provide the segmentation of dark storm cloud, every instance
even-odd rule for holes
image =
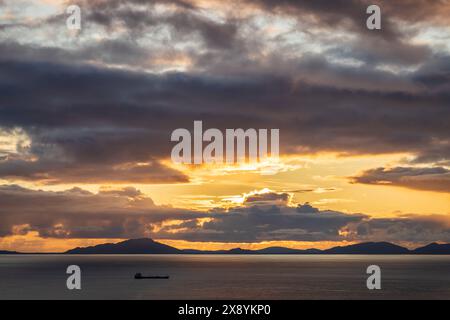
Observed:
[[[105,27],[110,33],[117,25],[126,30],[128,36],[134,40],[159,32],[165,27],[170,29],[170,39],[166,39],[166,44],[174,44],[186,40],[195,41],[198,36],[204,43],[205,49],[210,49],[224,50],[243,45],[242,40],[238,38],[239,20],[235,17],[231,17],[222,22],[201,15],[200,9],[191,3],[187,2],[172,0],[141,1],[137,0],[125,1],[81,1],[70,2],[71,5],[75,4],[81,7],[83,25],[87,28]],[[26,28],[32,28],[48,26],[59,27],[65,25],[67,14],[62,13],[19,25]],[[161,4],[169,5],[177,8],[168,12],[159,13],[155,10],[155,6]],[[20,26],[12,24],[3,26],[9,28]],[[83,27],[79,34],[88,32]],[[131,41],[130,44],[136,45],[136,41]],[[132,45],[128,50],[132,51]]]
[[[93,23],[107,27],[112,27],[114,24],[123,23],[133,36],[141,36],[153,28],[160,28],[165,25],[171,29],[171,41],[182,40],[191,36],[200,36],[205,43],[206,48],[211,49],[226,49],[237,45],[238,20],[234,19],[227,20],[226,22],[222,23],[197,15],[192,10],[184,11],[178,11],[174,13],[165,15],[157,15],[147,9],[146,10],[130,8],[110,9],[100,10],[94,7],[87,14],[86,19],[87,23]]]
[[[205,14],[193,1],[171,1],[116,0],[112,1],[79,1],[87,27],[102,26],[113,30],[116,23],[127,31],[126,36],[114,37],[97,41],[81,41],[70,48],[12,40],[0,42],[0,128],[7,129],[21,128],[31,139],[31,146],[17,155],[0,151],[0,178],[56,183],[69,182],[184,182],[189,178],[163,165],[161,159],[169,157],[172,145],[169,141],[170,133],[178,127],[191,128],[193,120],[203,120],[204,127],[227,128],[281,128],[281,153],[334,151],[344,154],[369,154],[407,152],[416,155],[414,163],[447,163],[450,155],[448,120],[450,113],[449,57],[444,54],[431,53],[430,48],[409,43],[412,34],[404,34],[393,21],[406,21],[412,25],[442,20],[446,5],[440,1],[403,1],[397,6],[385,1],[379,2],[383,10],[383,32],[368,32],[365,27],[367,1],[324,1],[256,0],[240,2],[236,10],[255,6],[277,16],[293,16],[310,25],[311,29],[347,30],[353,37],[345,43],[331,43],[322,54],[304,54],[292,57],[276,39],[272,45],[280,45],[278,50],[264,50],[265,38],[258,38],[262,31],[252,23],[229,11],[219,20]],[[192,66],[185,72],[149,73],[158,69],[161,60],[173,61],[180,57],[188,59]],[[159,47],[141,40],[147,35],[158,31],[162,27],[169,27],[168,38]],[[376,68],[378,64],[399,66],[420,63],[419,69],[408,73],[384,71]],[[36,26],[64,24],[64,14],[49,18]],[[331,62],[335,58],[362,60],[362,65],[349,66]],[[201,38],[201,45],[185,49],[175,48],[180,41],[186,40],[192,45],[197,36]],[[154,8],[154,4],[172,4],[175,9],[160,13]],[[255,37],[243,37],[242,28],[254,31]],[[326,44],[319,36],[318,45]],[[120,70],[110,66],[126,67]],[[94,62],[97,67],[86,65]]]
[[[412,45],[401,40],[394,42],[381,38],[376,38],[369,36],[352,41],[351,41],[345,46],[340,45],[333,48],[328,51],[329,54],[342,58],[351,57],[359,61],[362,61],[368,64],[373,65],[393,64],[394,65],[418,65],[428,60],[432,54],[432,49],[424,45]]]
[[[443,142],[434,144],[423,150],[410,162],[415,164],[426,163],[436,163],[436,165],[440,165],[450,167],[449,163],[450,159],[450,141],[441,141]]]
[[[175,5],[178,7],[188,9],[195,9],[196,7],[191,0],[186,0],[77,0],[73,2],[83,7],[85,6],[94,9],[114,9],[118,8],[122,6],[133,5],[145,5],[152,6],[156,4],[166,4]]]
[[[445,215],[417,216],[413,215],[396,218],[374,218],[361,214],[350,214],[327,210],[322,211],[307,204],[303,204],[296,208],[283,206],[255,206],[243,208],[234,208],[225,213],[215,215],[212,221],[201,224],[190,221],[174,226],[166,226],[151,236],[163,239],[173,239],[195,241],[246,242],[255,242],[279,240],[284,241],[384,241],[400,242],[404,241],[421,243],[433,241],[450,241],[450,229]]]
[[[10,235],[14,226],[26,226],[27,231],[37,231],[42,237],[73,238],[90,238],[141,237],[152,224],[172,219],[192,219],[209,216],[203,213],[186,210],[178,210],[170,207],[156,206],[150,198],[144,196],[137,190],[133,188],[127,188],[118,190],[102,191],[96,194],[77,188],[59,192],[35,191],[12,185],[2,185],[0,189],[0,236]]]
[[[228,213],[221,210],[212,210],[216,213],[202,213],[179,209],[157,206],[148,198],[135,189],[131,188],[120,190],[106,191],[95,194],[77,188],[60,192],[35,191],[12,185],[0,187],[0,218],[3,236],[11,234],[15,226],[26,226],[25,231],[38,231],[42,237],[79,238],[137,237],[147,235],[162,237],[201,241],[255,241],[283,239],[325,240],[338,238],[338,230],[351,222],[358,222],[365,217],[361,215],[349,215],[332,211],[319,211],[306,205],[293,208],[282,206],[255,206],[231,209]],[[159,231],[154,231],[154,225],[172,219],[184,221],[181,225],[164,227]],[[214,219],[200,226],[195,219],[209,217]],[[173,229],[188,228],[188,233],[170,234]]]
[[[432,215],[424,216],[416,215],[414,216],[406,216],[398,218],[382,218],[366,220],[356,224],[350,224],[345,231],[349,232],[352,236],[359,241],[391,241],[395,242],[402,241],[416,243],[426,243],[439,241],[446,242],[450,241],[450,228],[448,222],[448,217],[445,215]]]
[[[365,171],[358,176],[352,178],[351,182],[356,183],[399,186],[413,189],[443,192],[450,192],[450,170],[442,167],[419,168],[411,167],[395,167],[393,168],[378,168]]]
[[[355,215],[345,214],[333,211],[323,211],[317,212],[313,210],[308,212],[284,206],[254,206],[246,208],[235,208],[226,213],[215,215],[213,220],[200,225],[193,226],[189,225],[186,232],[182,230],[177,234],[170,236],[170,231],[186,227],[184,224],[177,226],[171,226],[163,228],[155,237],[164,238],[168,236],[172,238],[194,241],[242,242],[257,242],[269,240],[290,240],[309,241],[336,240],[340,238],[339,233],[340,229],[352,222],[358,222],[366,217],[363,215]]]
[[[333,1],[323,0],[310,1],[306,0],[249,0],[248,3],[252,3],[260,5],[264,8],[271,11],[280,12],[286,14],[303,16],[312,15],[322,24],[334,28],[341,26],[345,28],[350,28],[354,31],[363,32],[365,24],[367,18],[366,9],[370,4],[377,4],[372,2],[357,0],[337,0]],[[398,36],[389,23],[385,28],[383,33],[378,33],[380,36],[392,38]]]
[[[419,22],[428,21],[439,14],[446,5],[437,0],[432,5],[420,0],[408,1],[397,1],[394,6],[388,1],[342,0],[335,1],[321,0],[317,1],[299,0],[249,0],[248,3],[253,3],[261,6],[266,10],[293,16],[297,16],[300,21],[309,21],[308,27],[328,28],[334,30],[341,28],[349,33],[358,35],[355,39],[344,44],[337,44],[330,52],[336,54],[354,58],[369,64],[383,64],[390,63],[401,65],[418,64],[425,61],[431,55],[431,49],[424,45],[411,44],[408,40],[412,35],[399,29],[397,23],[399,19],[408,22],[411,26]],[[374,32],[366,28],[366,20],[369,16],[366,12],[367,7],[375,3],[381,7],[382,15],[382,31]],[[411,7],[420,12],[422,7],[426,13],[420,17],[416,14],[406,15],[404,11],[412,12]]]
[[[118,183],[139,183],[143,184],[162,183],[175,183],[188,182],[189,178],[185,175],[175,170],[166,167],[155,161],[144,164],[123,164],[115,166],[109,166],[106,164],[62,161],[47,159],[41,159],[37,161],[27,161],[18,159],[8,160],[10,159],[0,160],[0,175],[3,179],[12,180],[37,181],[49,185],[53,184],[76,183],[99,183],[103,184]]]
[[[231,20],[224,23],[218,23],[202,18],[197,17],[191,14],[179,14],[166,18],[165,22],[172,26],[179,33],[186,34],[190,34],[193,32],[199,32],[204,40],[207,47],[210,48],[227,49],[232,47],[238,45],[237,33],[238,31],[238,22],[234,20]]]
[[[342,43],[337,43],[329,53],[355,58],[369,64],[384,64],[389,63],[401,65],[418,64],[428,59],[432,51],[427,46],[409,43],[412,30],[407,34],[399,29],[393,20],[404,20],[412,24],[425,21],[442,14],[444,5],[438,1],[426,5],[421,1],[406,1],[393,7],[389,2],[379,1],[383,11],[383,30],[379,32],[368,31],[365,24],[367,18],[366,9],[373,2],[357,0],[320,1],[262,0],[251,0],[235,2],[236,13],[229,9],[222,23],[201,14],[202,8],[193,2],[167,1],[87,1],[77,1],[83,11],[83,20],[88,26],[97,25],[111,29],[118,25],[125,28],[131,38],[136,39],[160,31],[162,27],[169,27],[170,35],[165,44],[175,44],[180,41],[187,40],[195,41],[195,37],[199,36],[204,42],[202,49],[208,55],[213,54],[229,59],[226,53],[231,51],[231,59],[236,60],[241,55],[251,55],[259,44],[265,40],[253,38],[242,38],[240,34],[242,27],[255,28],[250,21],[239,19],[239,11],[256,5],[267,13],[295,17],[305,25],[304,29],[325,28],[335,32],[339,27],[345,32],[358,36],[354,40]],[[63,25],[66,18],[63,14],[42,20],[42,25]],[[157,4],[173,5],[176,9],[160,14],[154,9]],[[425,13],[421,15],[413,14],[411,7],[421,8]],[[30,28],[36,28],[35,24],[30,24]],[[254,29],[254,34],[261,30]],[[404,11],[411,13],[409,17]]]
[[[0,85],[2,93],[0,125],[5,128],[22,127],[32,139],[31,147],[25,151],[32,156],[37,157],[38,161],[30,161],[16,157],[9,157],[0,162],[0,175],[4,178],[42,181],[48,183],[79,182],[103,182],[142,183],[185,182],[189,179],[181,173],[165,167],[156,159],[170,154],[169,133],[165,127],[163,131],[152,123],[158,118],[171,117],[157,103],[149,109],[135,104],[129,99],[124,103],[127,93],[120,90],[120,83],[136,84],[141,81],[133,76],[127,75],[118,82],[113,75],[94,69],[72,69],[73,73],[69,77],[65,67],[48,66],[51,71],[47,73],[45,64],[37,64],[31,67],[37,73],[25,80],[26,65],[4,62],[0,68],[14,70],[10,77]],[[27,91],[31,99],[36,99],[33,103],[20,93],[26,83],[32,84]],[[144,94],[146,84],[142,84],[140,91]],[[109,90],[115,90],[117,94],[113,97]],[[97,86],[98,82],[104,84],[103,89]],[[135,162],[148,162],[144,166]]]
[[[427,89],[435,91],[444,91],[448,92],[450,88],[450,56],[444,55],[436,55],[430,60],[426,63],[422,65],[419,69],[414,75],[413,79],[417,82],[427,87]]]
[[[366,8],[373,2],[357,0],[320,1],[264,0],[252,0],[236,3],[236,10],[244,9],[248,6],[255,5],[259,6],[267,12],[296,17],[309,28],[327,28],[335,31],[337,27],[359,36],[344,46],[338,45],[331,52],[355,58],[369,64],[383,64],[390,63],[403,65],[418,64],[425,61],[431,54],[431,49],[423,45],[412,44],[408,42],[410,35],[401,32],[392,20],[401,19],[414,23],[421,21],[417,15],[413,15],[413,22],[397,7],[424,6],[420,1],[407,1],[397,6],[393,6],[383,0],[380,4],[383,10],[383,32],[371,32],[365,26],[367,17]],[[236,19],[236,13],[221,23],[197,15],[198,9],[195,4],[188,6],[173,2],[179,8],[173,14],[159,15],[153,14],[153,5],[157,2],[127,1],[119,1],[112,4],[94,1],[80,4],[87,11],[86,18],[87,22],[110,27],[115,23],[122,22],[135,37],[139,34],[147,33],[153,28],[165,25],[171,27],[171,38],[179,40],[186,37],[199,34],[205,43],[205,50],[218,49],[234,51],[233,55],[241,55],[256,45],[255,39],[240,39],[239,34],[240,25],[244,22]],[[420,18],[425,19],[437,14],[442,7],[436,2],[431,10],[427,10],[428,14]],[[146,7],[138,9],[131,4],[139,4],[146,3]]]
[[[208,242],[212,241],[229,242],[256,242],[276,240],[321,241],[333,241],[348,240],[352,241],[377,240],[425,242],[430,241],[450,241],[450,231],[445,215],[418,216],[412,215],[389,219],[372,218],[363,214],[351,214],[328,210],[320,210],[307,204],[290,207],[284,204],[274,205],[257,205],[249,203],[243,207],[237,207],[226,210],[217,208],[207,212],[201,212],[164,206],[155,205],[152,200],[134,188],[101,191],[95,194],[78,188],[58,192],[30,190],[14,185],[1,185],[0,190],[0,236],[15,234],[25,234],[31,231],[38,232],[41,237],[62,238],[128,238],[151,237],[161,239],[175,239]],[[163,224],[176,219],[180,224]],[[203,218],[209,219],[206,223]]]
[[[428,151],[442,152],[449,139],[448,125],[450,96],[445,91],[425,92],[414,88],[415,79],[398,78],[398,83],[393,76],[367,70],[356,73],[351,68],[335,67],[323,61],[308,59],[290,68],[302,74],[311,74],[313,68],[317,73],[311,78],[299,79],[289,74],[271,75],[263,72],[237,76],[214,76],[201,73],[175,73],[155,74],[42,62],[16,62],[13,57],[0,53],[0,113],[0,126],[4,128],[22,128],[32,139],[28,152],[39,159],[22,176],[45,175],[43,168],[54,167],[53,178],[74,175],[69,172],[57,174],[59,168],[73,169],[83,177],[81,165],[87,168],[98,165],[111,166],[136,162],[152,162],[169,157],[172,145],[169,140],[170,133],[178,127],[191,128],[194,120],[202,119],[205,127],[226,128],[282,128],[281,148],[284,153],[298,152],[299,148],[312,152],[327,150],[350,154],[358,153],[413,152],[425,158]],[[20,176],[19,167],[25,168],[22,162],[0,161],[1,177]],[[375,90],[374,83],[392,83],[392,89]],[[341,79],[339,85],[333,86],[334,79]],[[347,90],[358,85],[358,78],[361,89]],[[178,174],[177,181],[187,180]]]
[[[383,32],[378,33],[379,36],[391,38],[403,36],[392,22],[396,19],[414,24],[423,22],[444,19],[449,19],[445,14],[449,12],[448,1],[436,0],[398,0],[394,2],[389,0],[379,0],[375,1],[363,0],[337,0],[333,1],[323,0],[310,1],[306,0],[247,0],[248,3],[258,4],[267,9],[280,11],[286,14],[297,15],[306,15],[311,14],[324,24],[334,27],[338,25],[350,26],[357,32],[362,32],[369,34],[366,29],[360,26],[364,26],[367,18],[366,9],[369,5],[376,4],[381,8],[384,25]]]
[[[111,65],[126,65],[130,67],[142,69],[142,67],[156,69],[157,71],[160,66],[159,60],[163,58],[169,61],[176,59],[185,55],[182,51],[170,47],[164,48],[152,49],[146,48],[129,39],[106,39],[92,43],[88,43],[75,49],[69,49],[57,47],[40,47],[32,45],[26,45],[11,41],[7,41],[0,43],[0,49],[1,55],[5,60],[12,59],[15,61],[21,61],[29,63],[34,62],[49,62],[53,63],[81,65],[90,63],[94,61],[99,63]],[[160,68],[164,68],[163,64]]]
[[[378,2],[385,12],[392,17],[404,21],[408,22],[411,24],[418,24],[426,22],[436,22],[445,25],[448,23],[448,13],[450,10],[448,0],[399,0],[394,2],[389,0],[380,0]]]

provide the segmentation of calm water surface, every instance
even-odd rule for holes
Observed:
[[[362,299],[450,299],[450,256],[393,256],[319,255],[266,255],[262,256],[224,255],[34,255],[2,255],[0,259],[0,299]],[[70,291],[66,289],[66,267],[72,264],[80,265],[82,272],[82,291]],[[382,272],[382,291],[369,291],[366,287],[366,267],[372,264],[380,265]],[[170,275],[170,280],[136,280],[132,277],[137,271],[147,275]]]

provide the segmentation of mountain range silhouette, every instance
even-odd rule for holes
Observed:
[[[229,250],[221,250],[213,251],[189,249],[179,249],[160,243],[148,238],[143,238],[139,239],[132,239],[116,243],[109,243],[86,247],[78,247],[62,253],[67,254],[381,254],[386,255],[413,254],[446,255],[450,254],[450,244],[444,244],[432,243],[412,250],[387,242],[368,242],[344,246],[339,246],[328,249],[322,250],[312,248],[310,249],[296,249],[281,247],[272,247],[256,250],[252,250],[237,248]],[[5,251],[0,251],[0,254],[19,254],[19,252]]]
[[[450,254],[450,244],[442,244],[432,243],[426,246],[417,248],[412,250],[387,242],[369,242],[356,244],[345,246],[339,246],[324,250],[314,249],[294,249],[282,247],[272,247],[256,250],[251,250],[238,248],[227,250],[208,251],[191,249],[179,249],[160,243],[148,238],[134,239],[128,240],[115,244],[104,244],[90,247],[80,248],[75,248],[64,253],[69,254]]]

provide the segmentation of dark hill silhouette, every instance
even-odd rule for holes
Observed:
[[[173,254],[182,253],[182,251],[173,247],[159,243],[147,238],[141,239],[133,239],[120,242],[116,244],[103,244],[89,247],[81,248],[75,248],[64,253],[68,254]]]
[[[426,246],[412,250],[387,242],[368,242],[345,246],[339,246],[324,250],[314,249],[308,249],[304,250],[281,247],[272,247],[256,250],[250,250],[238,248],[229,250],[207,251],[188,249],[181,250],[152,240],[147,237],[142,239],[133,239],[120,242],[115,244],[111,243],[82,248],[79,247],[65,252],[65,254],[243,254],[319,254],[443,254],[450,254],[450,244],[442,244],[432,243]],[[19,254],[18,252],[4,251],[0,251],[0,254]]]
[[[249,254],[317,254],[323,251],[316,249],[308,249],[304,250],[287,248],[283,247],[269,247],[264,249],[254,250],[250,250],[238,248],[227,250],[208,251],[204,251],[192,249],[187,249],[183,250],[183,254],[244,254],[242,255]]]
[[[254,252],[255,251],[244,249],[239,248],[236,248],[226,251],[227,254],[253,254]]]
[[[262,254],[317,254],[322,252],[321,250],[315,249],[308,249],[304,250],[287,248],[283,247],[269,247],[267,248],[261,249],[256,251],[257,253]]]
[[[406,254],[411,253],[408,249],[386,242],[370,242],[340,247],[336,247],[326,250],[311,249],[303,250],[293,249],[281,247],[273,247],[257,250],[250,250],[238,248],[229,250],[209,251],[205,251],[190,249],[180,250],[170,246],[159,243],[150,239],[144,238],[124,241],[116,244],[105,244],[83,248],[76,248],[65,252],[68,254],[181,254],[179,253],[188,254]]]
[[[413,252],[413,253],[418,254],[450,254],[450,244],[444,244],[432,243],[423,247],[416,248]]]
[[[317,254],[322,252],[321,250],[313,249],[302,250],[280,247],[271,247],[258,250],[251,250],[236,248],[228,250],[206,251],[191,249],[180,250],[170,246],[159,243],[150,239],[144,239],[146,238],[123,241],[116,244],[111,243],[82,248],[79,247],[65,252],[67,254],[181,254],[251,254]]]
[[[228,250],[219,250],[215,251],[207,250],[187,249],[183,249],[182,252],[182,254],[227,254],[228,252]]]
[[[368,242],[366,243],[362,243],[341,247],[340,246],[329,249],[323,251],[323,253],[328,254],[407,254],[411,252],[404,247],[398,246],[394,244],[386,242]]]

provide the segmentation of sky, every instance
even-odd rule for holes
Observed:
[[[326,0],[207,0],[0,0],[0,249],[30,252],[60,252],[74,247],[146,237],[181,248],[215,249],[260,248],[277,245],[295,248],[323,248],[366,241],[388,241],[413,248],[431,242],[450,242],[450,0],[400,0],[396,1]],[[235,164],[177,164],[171,161],[171,132],[180,127],[192,131],[195,120],[202,121],[204,128],[280,129],[280,156],[278,160]],[[376,3],[381,9],[381,30],[366,29],[367,7]],[[68,6],[76,4],[81,8],[81,30],[69,30],[66,24]]]

